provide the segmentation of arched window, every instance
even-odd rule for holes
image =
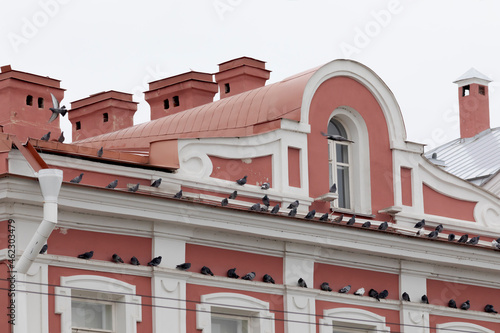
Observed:
[[[482,333],[494,333],[494,331],[484,327],[474,324],[466,322],[448,322],[450,323],[438,324],[436,326],[437,330],[435,331],[438,333],[442,333],[449,332],[454,330],[458,331],[462,331]]]
[[[328,140],[329,150],[329,165],[330,177],[329,181],[331,186],[335,183],[337,186],[338,199],[336,206],[340,208],[351,209],[350,180],[351,175],[350,168],[351,159],[350,156],[350,143],[346,141],[338,141]],[[349,137],[343,125],[336,119],[332,118],[328,125],[328,134],[341,136],[347,139]]]

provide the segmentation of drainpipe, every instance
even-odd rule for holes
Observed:
[[[61,186],[63,177],[63,173],[62,170],[54,169],[41,169],[38,173],[38,177],[42,194],[44,200],[43,209],[43,219],[33,237],[22,255],[15,268],[18,273],[25,274],[29,269],[53,230],[57,223],[57,217],[58,207],[57,200]]]

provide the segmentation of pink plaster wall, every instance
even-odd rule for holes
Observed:
[[[473,202],[452,198],[436,191],[427,185],[423,183],[424,211],[425,213],[435,215],[475,222],[473,214],[475,206],[478,202]]]

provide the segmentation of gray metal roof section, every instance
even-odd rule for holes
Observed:
[[[454,83],[456,83],[463,80],[471,79],[475,78],[483,80],[490,82],[492,82],[492,80],[490,78],[476,70],[475,68],[471,68],[465,73],[464,74],[454,81]]]
[[[444,165],[443,169],[459,177],[470,181],[479,180],[480,184],[500,169],[500,127],[492,129],[488,129],[471,138],[463,139],[460,138],[433,149],[424,154],[432,162],[432,158],[433,153],[437,153],[437,159],[444,161]]]

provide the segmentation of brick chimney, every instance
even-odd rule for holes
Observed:
[[[133,118],[134,114],[137,110],[137,103],[132,100],[132,94],[110,90],[110,91],[97,93],[71,103],[71,110],[67,113],[72,124],[72,135],[73,141],[81,140],[87,138],[133,126]]]
[[[145,92],[145,100],[150,104],[151,110],[151,120],[157,119],[169,115],[212,102],[215,95],[218,91],[217,85],[212,78],[212,74],[192,71],[186,73],[155,81],[149,83],[149,90]]]
[[[3,126],[3,132],[16,135],[20,140],[24,141],[29,137],[39,139],[48,132],[51,131],[51,139],[57,140],[60,134],[60,130],[59,119],[49,123],[52,113],[49,109],[52,105],[51,93],[61,102],[64,96],[64,89],[60,89],[60,81],[52,78],[39,76],[34,74],[13,70],[10,65],[0,67],[0,125]]]
[[[261,87],[263,87],[270,76],[270,71],[265,68],[265,62],[255,59],[247,57],[241,57],[219,64],[219,72],[215,74],[215,80],[219,86],[221,99]]]
[[[488,85],[492,80],[472,67],[471,69],[453,82],[458,85],[459,101],[460,131],[460,138],[470,138],[480,133],[485,130],[490,128],[489,106]]]

